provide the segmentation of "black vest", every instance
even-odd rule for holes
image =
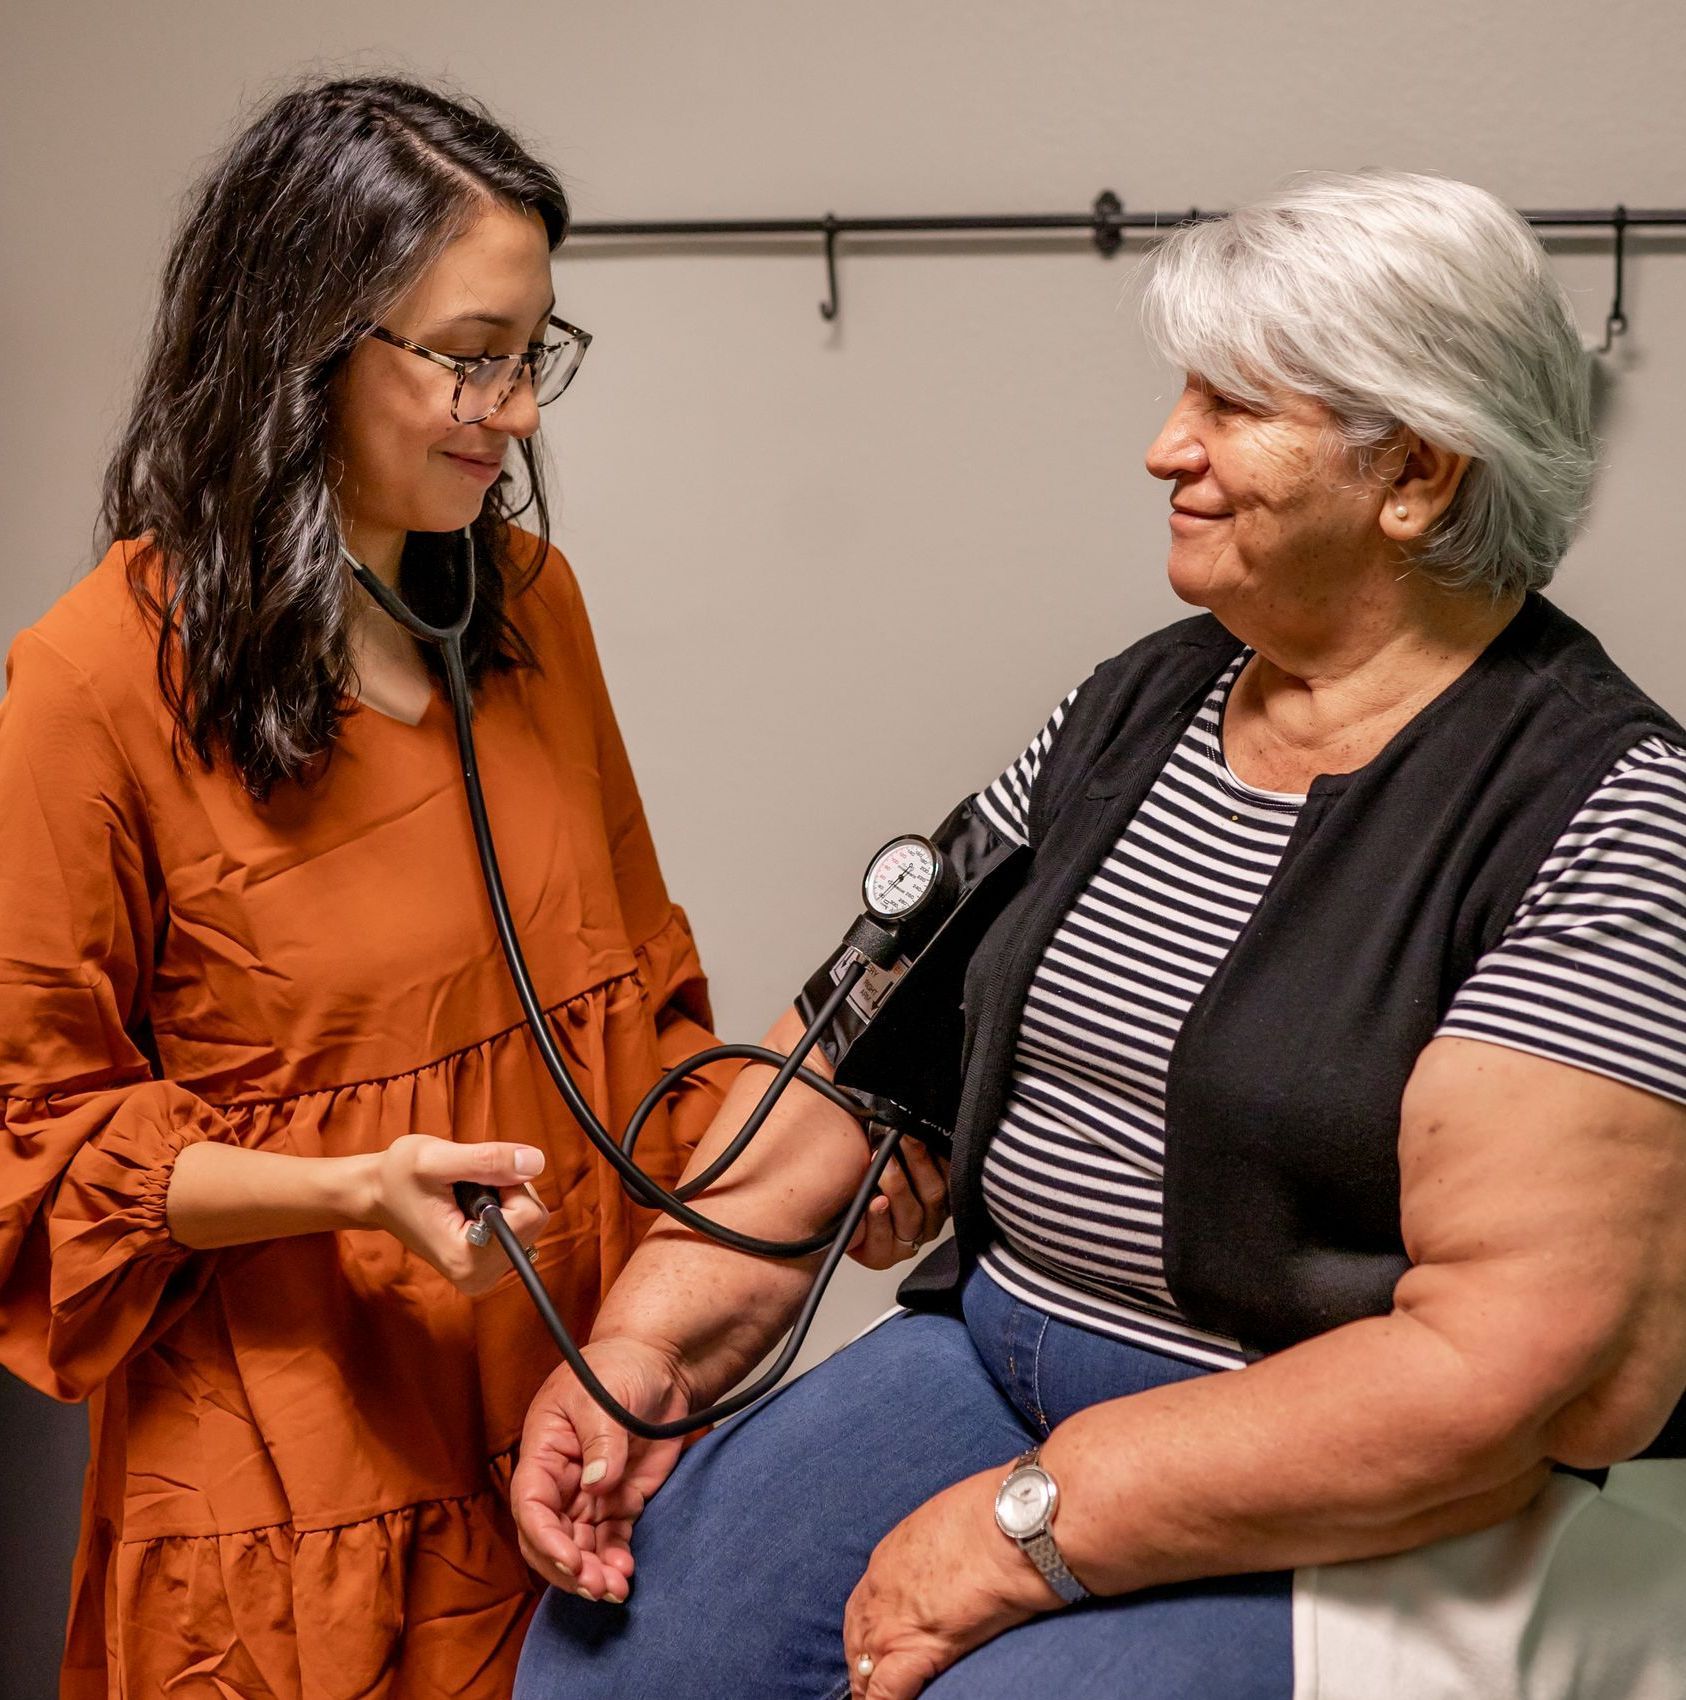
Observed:
[[[1581,804],[1627,749],[1651,733],[1686,743],[1686,733],[1617,669],[1593,636],[1542,598],[1534,595],[1474,664],[1357,772],[1315,779],[1274,877],[1239,938],[1189,1012],[1170,1058],[1166,1098],[1164,1258],[1169,1289],[1188,1322],[1235,1338],[1255,1357],[1391,1307],[1393,1288],[1409,1264],[1400,1233],[1397,1149],[1402,1094],[1413,1065],[1480,956],[1498,940],[1544,858]],[[945,1309],[991,1232],[981,1187],[984,1153],[1004,1111],[1019,1023],[1032,975],[1066,912],[1111,851],[1208,693],[1242,646],[1209,614],[1158,631],[1100,667],[1077,695],[1042,766],[1030,800],[1031,856],[1025,882],[974,951],[965,979],[965,1042],[951,1181],[955,1236],[902,1284],[904,1304]],[[1686,1401],[1652,1452],[1686,1455]]]

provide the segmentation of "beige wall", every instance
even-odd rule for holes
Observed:
[[[443,4],[432,0],[294,0],[275,6],[13,0],[4,45],[5,417],[0,641],[38,615],[87,564],[98,477],[152,305],[156,270],[184,185],[266,90],[304,68],[404,67],[475,91],[564,171],[580,218],[1081,209],[1107,185],[1137,208],[1223,207],[1297,168],[1380,164],[1449,171],[1531,206],[1686,204],[1685,11],[1672,0],[1421,0],[1214,0],[1199,8],[1106,0],[776,0]],[[825,274],[816,248],[654,255],[571,248],[559,264],[560,310],[598,336],[579,382],[545,425],[562,496],[558,536],[582,578],[672,888],[698,924],[724,1033],[753,1036],[850,919],[862,857],[892,832],[931,822],[1008,759],[1091,663],[1179,611],[1162,583],[1165,498],[1139,461],[1169,391],[1118,301],[1129,268],[1077,242],[1056,246],[941,246],[844,251],[840,326],[817,315]],[[1686,515],[1678,423],[1686,382],[1686,251],[1636,238],[1630,273],[1631,334],[1608,363],[1608,461],[1595,518],[1561,578],[1561,598],[1668,707],[1686,714],[1677,650],[1686,600],[1678,556]],[[1595,341],[1610,292],[1603,245],[1562,248],[1560,270]],[[882,1284],[853,1281],[821,1320],[833,1340],[882,1301]]]

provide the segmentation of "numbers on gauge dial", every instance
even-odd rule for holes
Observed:
[[[937,852],[929,842],[921,838],[910,837],[894,841],[878,853],[868,870],[864,884],[864,896],[868,908],[881,919],[896,920],[904,917],[922,904],[934,889],[939,871]]]

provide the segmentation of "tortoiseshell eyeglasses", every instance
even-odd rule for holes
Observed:
[[[462,358],[443,354],[373,325],[367,335],[427,359],[455,373],[456,381],[451,402],[451,417],[460,424],[473,424],[489,419],[504,405],[524,375],[530,374],[537,406],[543,406],[555,399],[569,386],[592,340],[591,334],[552,315],[548,320],[550,330],[560,333],[559,339],[532,346],[520,353]]]

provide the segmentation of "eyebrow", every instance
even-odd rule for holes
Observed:
[[[512,330],[522,328],[516,320],[507,316],[483,312],[473,312],[462,314],[441,322],[432,334],[437,335],[457,329],[480,325],[495,330]],[[557,302],[554,297],[540,316],[547,321],[554,314]]]

